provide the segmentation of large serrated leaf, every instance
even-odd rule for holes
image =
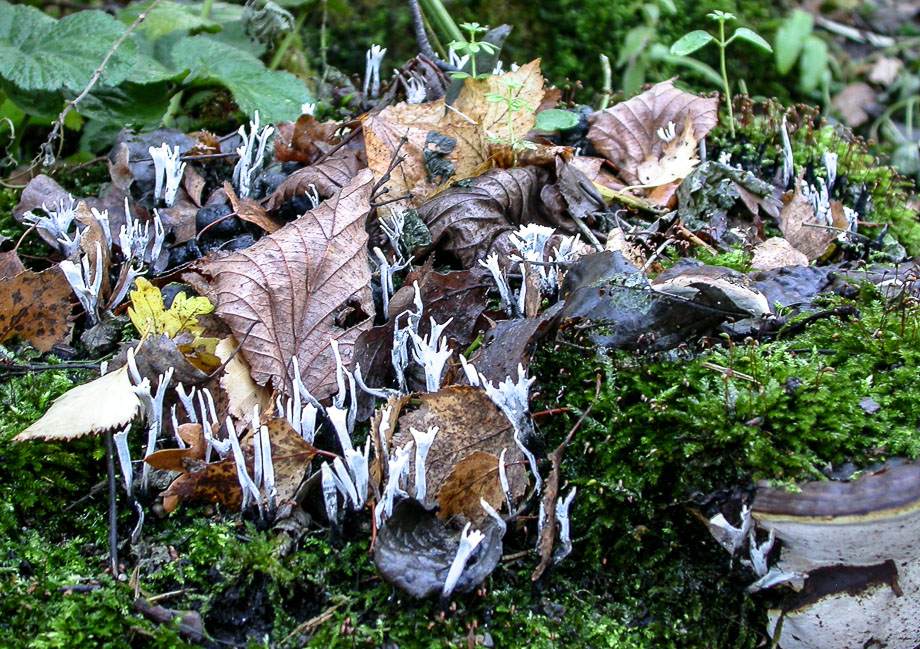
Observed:
[[[144,21],[140,24],[138,29],[145,33],[149,41],[154,41],[163,36],[177,30],[193,30],[220,31],[220,26],[214,21],[202,17],[187,6],[170,0],[162,0],[150,10],[152,0],[141,3],[132,3],[118,13],[118,19],[126,25],[132,24],[141,13],[150,9]]]
[[[312,100],[312,96],[304,83],[289,73],[268,70],[259,59],[246,52],[220,42],[208,36],[200,35],[180,40],[172,53],[175,66],[189,70],[188,82],[194,79],[218,83],[228,88],[242,111],[250,115],[259,110],[265,123],[296,119],[301,113],[302,104]]]
[[[25,91],[39,90],[54,91],[65,89],[80,91],[88,84],[94,72],[126,28],[111,16],[99,11],[81,11],[56,21],[30,7],[0,2],[0,76]],[[125,79],[134,62],[136,46],[127,38],[109,60],[100,78],[106,85],[116,85]]]

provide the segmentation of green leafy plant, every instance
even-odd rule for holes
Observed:
[[[720,49],[720,68],[724,92],[728,109],[730,130],[733,137],[735,133],[734,119],[730,87],[727,76],[725,52],[728,45],[737,39],[741,39],[769,52],[773,51],[769,43],[754,31],[744,27],[737,28],[731,37],[726,40],[725,33],[725,22],[735,21],[735,15],[722,11],[714,11],[707,16],[719,24],[719,35],[715,36],[703,30],[697,30],[690,32],[682,37],[671,46],[670,53],[677,56],[687,56],[699,50],[713,41]]]
[[[489,93],[484,96],[488,103],[503,103],[507,106],[508,126],[508,138],[487,138],[491,142],[495,142],[509,145],[511,147],[515,165],[517,162],[517,153],[522,150],[528,149],[532,150],[537,148],[535,143],[516,137],[513,122],[515,113],[525,110],[535,113],[535,108],[530,106],[523,98],[514,96],[514,90],[522,88],[523,83],[508,79],[500,79],[499,83],[507,88],[507,93],[503,95],[498,93]]]
[[[472,74],[461,71],[451,73],[452,78],[459,79],[472,78],[476,80],[480,80],[491,75],[488,74],[477,74],[477,56],[481,51],[491,55],[498,51],[497,47],[488,42],[476,41],[476,35],[486,33],[489,29],[480,25],[474,21],[473,23],[463,23],[459,26],[468,33],[469,39],[465,41],[456,40],[450,43],[449,47],[461,57],[469,54]]]
[[[160,0],[129,4],[114,17],[100,11],[83,10],[57,20],[35,8],[0,0],[0,119],[7,118],[9,131],[21,133],[25,126],[48,124],[71,102],[75,103],[64,126],[80,129],[88,118],[96,123],[139,128],[164,122],[168,125],[180,109],[185,92],[225,88],[242,111],[250,115],[258,108],[267,121],[295,119],[312,96],[304,82],[288,72],[270,70],[260,59],[267,51],[266,43],[253,36],[253,17],[242,7],[210,0],[199,5]]]
[[[777,71],[783,75],[789,73],[796,61],[800,63],[799,87],[802,92],[810,93],[821,85],[826,88],[830,81],[831,75],[829,64],[830,60],[827,45],[824,40],[813,34],[814,18],[810,13],[796,8],[783,22],[777,30],[774,39],[774,52]]]

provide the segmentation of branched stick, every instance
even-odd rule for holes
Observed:
[[[588,406],[562,442],[549,456],[552,468],[552,472],[546,483],[543,500],[544,523],[539,548],[541,560],[531,577],[533,582],[538,581],[549,567],[552,559],[552,551],[556,536],[556,509],[561,481],[561,464],[566,448],[598,400],[601,387],[601,377],[599,373],[596,377],[596,386],[594,399]]]
[[[30,168],[35,168],[41,159],[45,165],[50,166],[56,157],[53,151],[55,141],[61,141],[58,150],[58,156],[63,146],[62,130],[65,119],[80,101],[86,97],[99,80],[108,62],[120,46],[127,38],[146,18],[149,14],[162,0],[154,0],[134,21],[115,42],[93,74],[89,82],[77,97],[67,103],[55,122],[46,142],[40,147],[38,155],[33,160]]]

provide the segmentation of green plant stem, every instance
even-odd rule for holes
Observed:
[[[448,40],[455,41],[466,42],[466,39],[440,0],[420,0],[423,7],[423,12],[431,15],[432,19],[444,33],[448,35]]]
[[[605,110],[609,104],[612,91],[611,82],[612,84],[612,73],[609,58],[604,54],[599,54],[602,71],[602,87],[600,91],[601,95],[600,100],[597,106],[598,111]]]
[[[444,60],[448,60],[448,53],[444,46],[441,42],[435,30],[428,19],[427,15],[422,11],[420,11],[424,28],[429,33],[429,40],[431,45],[440,57]]]
[[[200,17],[203,19],[208,19],[213,5],[214,0],[204,0],[201,11]]]
[[[162,118],[162,124],[166,127],[171,127],[175,117],[178,113],[180,108],[184,93],[185,91],[181,90],[171,97],[167,109]]]
[[[328,0],[323,0],[322,4],[323,8],[320,36],[320,44],[321,64],[322,72],[318,90],[318,97],[323,97],[325,94],[325,84],[328,74],[327,51],[328,53],[327,34]]]
[[[277,48],[268,66],[269,70],[276,70],[280,64],[283,57],[297,36],[298,36],[303,25],[307,14],[306,10],[302,8],[298,14],[292,29],[287,33],[282,41]]]
[[[729,118],[729,122],[731,137],[735,138],[735,133],[732,100],[730,88],[727,77],[725,50],[726,50],[724,20],[719,20],[720,38],[718,42],[720,50],[720,64],[721,72]]]

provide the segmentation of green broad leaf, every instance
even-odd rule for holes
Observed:
[[[548,109],[537,114],[534,126],[535,130],[548,131],[557,131],[566,130],[572,128],[578,124],[580,120],[579,116],[569,111],[558,109]]]
[[[247,52],[218,41],[209,36],[200,35],[181,39],[173,50],[173,59],[177,68],[186,69],[190,72],[184,83],[198,82],[219,84],[230,90],[241,110],[250,116],[258,109],[265,123],[292,120],[300,116],[302,103],[315,101],[306,85],[291,73],[268,70],[260,60]]]
[[[736,39],[744,40],[768,52],[772,52],[773,50],[769,43],[761,36],[752,30],[744,27],[741,27],[736,29],[729,42]]]
[[[677,56],[686,56],[700,49],[716,39],[710,34],[702,30],[695,30],[683,36],[671,46],[670,53]]]
[[[200,12],[191,11],[187,5],[183,5],[171,0],[162,0],[148,12],[144,21],[136,28],[145,34],[150,41],[154,41],[163,36],[177,30],[202,30],[212,32],[220,31],[221,27],[214,20],[200,18]],[[118,13],[118,19],[126,25],[131,25],[142,12],[146,10],[153,4],[153,0],[147,2],[130,4]]]
[[[58,21],[29,6],[15,5],[0,0],[0,76],[25,91],[56,91],[66,89],[80,91],[88,84],[94,73],[117,40],[125,32],[125,26],[101,11],[81,11],[65,17]],[[100,80],[109,85],[116,85],[126,78],[134,62],[136,47],[130,39],[126,39],[107,62]]]
[[[637,56],[645,46],[654,36],[654,31],[650,26],[642,25],[633,28],[627,34],[619,51],[619,55],[615,66],[620,67],[626,64]]]
[[[33,116],[32,123],[36,122],[35,117],[50,120],[56,118],[64,107],[64,98],[61,91],[26,91],[19,88],[14,85],[0,79],[0,89],[13,104],[26,113]]]
[[[660,61],[679,66],[683,66],[696,72],[705,78],[716,86],[722,86],[722,81],[721,76],[710,66],[702,62],[695,59],[670,54],[666,46],[660,43],[655,43],[649,50],[649,59],[653,61]]]
[[[168,88],[166,82],[143,84],[124,82],[117,87],[104,87],[96,88],[79,103],[78,110],[81,115],[103,123],[117,124],[138,128],[159,123],[167,109],[169,101]]]
[[[625,96],[631,96],[637,93],[646,80],[647,62],[644,57],[635,60],[632,64],[628,65],[624,71],[621,83]],[[695,61],[695,59],[687,59],[683,57],[673,57],[683,61]]]
[[[812,14],[796,8],[783,22],[777,30],[774,39],[774,51],[777,70],[782,74],[788,73],[799,56],[802,50],[805,40],[813,33],[814,19]]]
[[[826,42],[815,35],[811,35],[804,42],[800,62],[800,87],[803,92],[810,92],[818,88],[824,73],[828,66],[829,58],[828,48]]]

